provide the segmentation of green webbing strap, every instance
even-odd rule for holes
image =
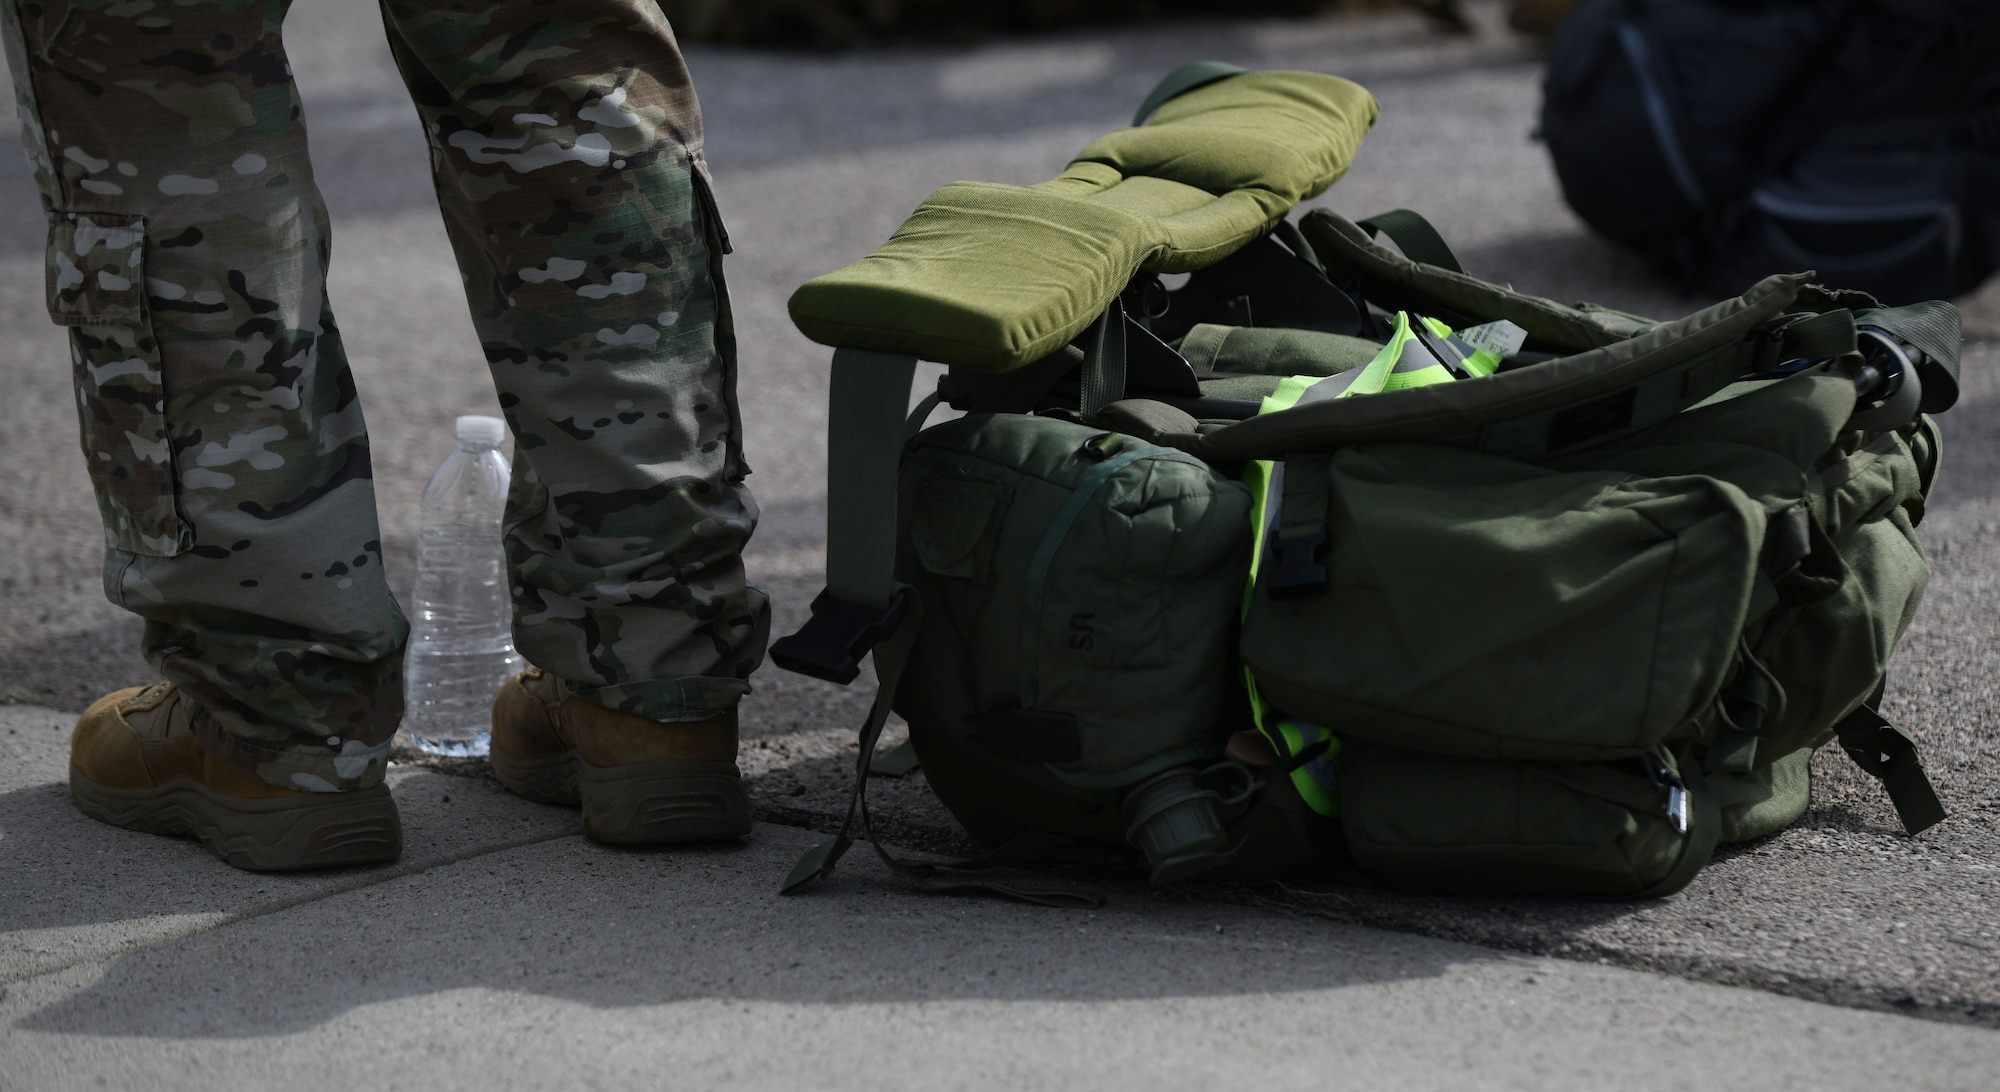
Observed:
[[[1790,322],[1782,328],[1779,360],[1772,363],[1793,359],[1828,359],[1855,352],[1857,347],[1853,312],[1845,310],[1834,310]]]
[[[1759,744],[1766,728],[1782,720],[1788,705],[1788,698],[1781,681],[1749,647],[1747,636],[1739,634],[1737,656],[1739,665],[1737,677],[1728,689],[1716,696],[1717,723],[1708,747],[1705,772],[1747,772],[1753,768]],[[1772,622],[1775,632],[1766,636],[1773,645],[1788,631],[1791,619],[1783,619]]]
[[[1878,326],[1923,352],[1933,366],[1922,369],[1923,396],[1920,409],[1926,413],[1940,413],[1954,405],[1958,397],[1962,338],[1961,314],[1955,306],[1943,301],[1930,301],[1889,309],[1864,311],[1855,316],[1857,324]]]
[[[1038,709],[1039,695],[1036,688],[1041,613],[1047,578],[1056,556],[1070,529],[1100,487],[1121,469],[1138,461],[1171,453],[1170,449],[1148,447],[1117,454],[1096,465],[1079,482],[1047,528],[1030,563],[1026,576],[1027,599],[1023,609],[1020,656],[1020,709],[1033,710]]]
[[[1665,421],[1727,386],[1752,368],[1746,358],[1760,351],[1747,342],[1720,347],[1658,372],[1621,389],[1580,402],[1489,423],[1481,428],[1476,451],[1535,463],[1557,455],[1598,446]]]
[[[1142,126],[1161,105],[1179,95],[1214,82],[1245,72],[1240,66],[1218,61],[1201,61],[1183,65],[1167,75],[1146,98],[1137,112],[1132,123],[1134,127]]]
[[[875,755],[870,762],[868,769],[869,776],[880,776],[894,779],[906,776],[921,767],[921,762],[911,741],[906,740],[893,748]]]
[[[1341,743],[1327,728],[1283,716],[1261,698],[1253,671],[1245,664],[1241,670],[1255,725],[1271,746],[1301,799],[1317,814],[1336,819],[1339,813],[1334,761]],[[1278,534],[1280,514],[1272,505],[1283,505],[1285,462],[1254,460],[1245,467],[1245,482],[1252,492],[1252,547],[1249,570],[1241,603],[1241,617],[1247,617],[1264,572],[1263,561],[1272,535]],[[1290,408],[1312,389],[1313,377],[1294,377],[1263,401],[1260,413],[1271,413]]]
[[[1300,228],[1290,218],[1279,221],[1272,234],[1277,238],[1297,257],[1322,274],[1326,272],[1323,261],[1305,238]]]
[[[1860,767],[1881,781],[1908,834],[1918,834],[1946,818],[1946,813],[1921,764],[1913,737],[1904,729],[1887,721],[1873,708],[1880,699],[1879,687],[1875,698],[1841,721],[1835,728],[1841,746]]]
[[[1114,301],[1098,319],[1089,334],[1083,369],[1080,411],[1084,420],[1093,420],[1104,407],[1123,398],[1126,380],[1126,319],[1122,303]]]
[[[854,606],[879,610],[887,607],[895,592],[897,481],[908,400],[917,360],[913,355],[844,348],[834,352],[831,377],[827,491],[828,520],[827,589],[833,598]]]
[[[781,894],[797,894],[831,875],[840,859],[853,844],[852,830],[857,819],[875,744],[890,712],[893,699],[921,625],[923,606],[913,590],[910,604],[903,624],[893,636],[877,645],[873,651],[878,681],[877,692],[859,733],[860,743],[854,788],[840,830],[802,855],[781,887]]]
[[[856,824],[886,865],[921,888],[939,892],[981,891],[1052,907],[1095,908],[1104,905],[1103,894],[1059,881],[1029,877],[1001,880],[974,874],[984,869],[1030,865],[1047,859],[1062,843],[1048,835],[1018,838],[983,858],[950,862],[910,862],[893,857],[873,834],[866,804],[866,785],[877,742],[922,626],[923,604],[915,591],[910,589],[907,615],[895,635],[876,646],[874,653],[879,687],[860,733],[860,745],[848,809],[839,832],[810,849],[799,859],[781,887],[781,894],[796,895],[830,876],[853,843]]]
[[[1410,260],[1460,273],[1465,271],[1440,233],[1421,215],[1409,209],[1397,209],[1358,221],[1356,225],[1373,235],[1385,233]]]
[[[1298,453],[1286,457],[1283,462],[1280,509],[1278,530],[1281,541],[1317,533],[1326,529],[1329,521],[1330,468],[1327,451]]]
[[[1753,768],[1761,736],[1742,729],[1732,721],[1718,724],[1708,745],[1705,769],[1711,773],[1736,773],[1747,772]]]

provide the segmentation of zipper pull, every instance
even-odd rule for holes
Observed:
[[[1641,761],[1649,778],[1655,785],[1668,789],[1666,813],[1677,835],[1686,836],[1691,828],[1691,800],[1684,781],[1678,774],[1656,755],[1649,754],[1642,756]]]

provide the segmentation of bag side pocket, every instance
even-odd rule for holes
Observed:
[[[69,329],[83,451],[100,507],[109,548],[142,555],[172,557],[193,547],[193,529],[181,510],[160,353],[146,302],[144,279],[145,218],[101,213],[57,212],[51,220],[47,252],[47,305],[52,321]]]
[[[1557,763],[1456,758],[1349,741],[1339,757],[1343,832],[1354,863],[1389,887],[1416,892],[1636,898],[1668,895],[1685,886],[1712,855],[1721,824],[1714,797],[1691,763],[1675,774],[1663,751],[1620,762]]]
[[[1326,587],[1320,595],[1273,596],[1266,565],[1248,606],[1240,649],[1262,697],[1277,709],[1327,727],[1344,738],[1465,757],[1584,761],[1625,758],[1667,741],[1692,738],[1725,676],[1748,610],[1766,512],[1737,486],[1701,474],[1652,477],[1605,471],[1561,472],[1434,444],[1354,444],[1331,455],[1328,465]]]

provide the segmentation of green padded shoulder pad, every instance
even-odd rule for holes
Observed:
[[[1211,264],[1271,230],[1298,202],[1321,193],[1345,172],[1379,109],[1368,91],[1344,79],[1311,73],[1259,72],[1227,77],[1162,103],[1147,125],[1113,132],[1092,143],[1055,179],[1029,187],[957,181],[934,192],[881,248],[859,262],[807,282],[790,298],[790,315],[803,334],[824,345],[911,354],[934,362],[1001,372],[1041,358],[1082,333],[1138,272],[1188,272]]]

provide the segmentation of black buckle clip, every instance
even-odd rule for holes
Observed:
[[[1306,598],[1327,593],[1328,573],[1324,563],[1329,549],[1330,537],[1327,526],[1323,524],[1311,534],[1290,538],[1278,537],[1273,540],[1270,553],[1274,565],[1267,587],[1271,598],[1282,600]]]
[[[824,589],[811,604],[811,617],[796,633],[773,643],[769,651],[772,662],[787,670],[843,685],[850,683],[859,673],[861,660],[880,642],[894,634],[908,610],[908,588],[899,589],[886,607],[878,611],[841,601]]]

